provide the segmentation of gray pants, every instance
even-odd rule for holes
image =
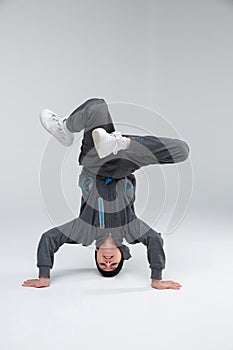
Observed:
[[[94,175],[99,176],[112,177],[116,179],[128,176],[141,167],[153,164],[169,164],[181,162],[187,159],[189,154],[189,146],[185,141],[177,139],[161,137],[149,136],[123,135],[130,137],[131,141],[130,146],[127,150],[121,151],[116,155],[112,154],[103,159],[99,159],[94,146],[91,134],[94,129],[98,127],[104,128],[108,132],[116,131],[106,103],[103,99],[90,99],[73,111],[66,121],[67,128],[72,132],[78,132],[84,129],[84,135],[79,160],[80,165],[81,165]]]

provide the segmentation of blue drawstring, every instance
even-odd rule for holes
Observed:
[[[107,185],[114,180],[113,179],[112,177],[106,177],[105,180],[105,184]]]
[[[133,186],[131,182],[129,182],[128,178],[126,178],[124,187],[124,191],[126,194],[130,192],[133,188]]]

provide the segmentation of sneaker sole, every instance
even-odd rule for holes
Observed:
[[[108,156],[109,154],[102,153],[100,149],[101,141],[101,137],[99,132],[98,129],[96,129],[92,131],[92,137],[94,144],[95,148],[100,159],[102,159]]]

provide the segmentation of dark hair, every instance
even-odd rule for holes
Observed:
[[[119,249],[121,253],[121,259],[118,265],[114,270],[110,271],[106,271],[100,268],[98,263],[97,260],[97,250],[95,250],[95,260],[98,271],[103,275],[101,276],[108,277],[113,277],[117,275],[121,270],[123,265],[124,260],[123,255],[121,251],[121,249]]]

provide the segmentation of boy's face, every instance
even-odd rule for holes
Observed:
[[[121,252],[119,248],[117,247],[107,248],[99,247],[101,248],[97,249],[97,261],[100,268],[105,271],[111,271],[115,270],[118,266],[120,261],[121,261]]]

